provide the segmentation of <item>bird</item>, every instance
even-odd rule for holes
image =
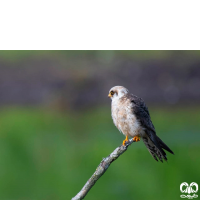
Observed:
[[[172,150],[156,135],[156,131],[151,119],[148,109],[145,103],[142,98],[136,96],[130,93],[129,90],[122,86],[115,86],[110,89],[108,96],[111,100],[111,114],[114,124],[122,134],[123,133],[126,137],[122,144],[125,146],[127,141],[128,141],[128,137],[132,137],[134,142],[139,142],[141,137],[150,154],[158,162],[158,158],[163,163],[163,159],[167,162],[167,156],[164,150],[168,151],[172,154],[174,154]]]

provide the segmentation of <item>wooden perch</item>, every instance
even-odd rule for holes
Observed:
[[[126,142],[125,146],[122,145],[118,147],[107,157],[103,159],[92,176],[86,183],[79,193],[74,197],[73,196],[72,200],[80,200],[84,198],[87,194],[89,191],[100,177],[104,174],[109,167],[112,162],[114,161],[122,154],[127,150],[128,146],[132,144],[134,142],[133,139],[131,139],[127,142]]]

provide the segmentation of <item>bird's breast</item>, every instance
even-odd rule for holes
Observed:
[[[124,103],[117,102],[119,103],[114,102],[113,104],[112,102],[112,115],[113,121],[115,125],[119,130],[121,132],[125,135],[133,137],[139,134],[140,130],[140,124],[136,118],[136,117],[133,112],[131,108],[131,104],[127,102],[122,102]]]

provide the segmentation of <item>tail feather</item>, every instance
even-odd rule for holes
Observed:
[[[167,150],[168,151],[173,154],[174,154],[172,150],[157,136],[155,134],[151,134],[151,137],[143,137],[144,144],[145,144],[148,150],[152,156],[157,162],[158,160],[159,159],[162,163],[163,161],[163,159],[167,161],[167,159],[165,151],[163,149]]]
[[[148,141],[154,143],[151,145],[155,145],[156,148],[161,154],[164,159],[167,160],[166,154],[160,145],[158,139],[157,141],[157,137],[155,133],[151,131],[152,132],[148,132],[147,134],[149,137],[150,141]],[[157,156],[159,156],[158,153]]]
[[[152,156],[157,162],[158,160],[159,159],[162,163],[163,161],[162,159],[164,158],[166,161],[166,157],[162,155],[162,154],[159,150],[148,137],[144,137],[142,138],[145,145]]]
[[[158,141],[161,147],[162,148],[166,150],[172,154],[174,154],[174,152],[161,140],[157,135],[156,138],[157,136],[157,141]]]

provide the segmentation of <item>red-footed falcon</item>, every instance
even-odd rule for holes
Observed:
[[[174,154],[172,150],[157,136],[154,126],[151,120],[149,112],[147,107],[142,99],[130,93],[125,87],[121,86],[116,86],[111,88],[108,95],[112,101],[111,106],[112,118],[115,125],[118,129],[121,132],[127,137],[123,142],[123,146],[128,140],[128,136],[132,137],[135,142],[140,141],[141,137],[148,150],[153,157],[156,161],[161,160],[159,161],[167,160],[166,154],[164,149],[173,154]]]

